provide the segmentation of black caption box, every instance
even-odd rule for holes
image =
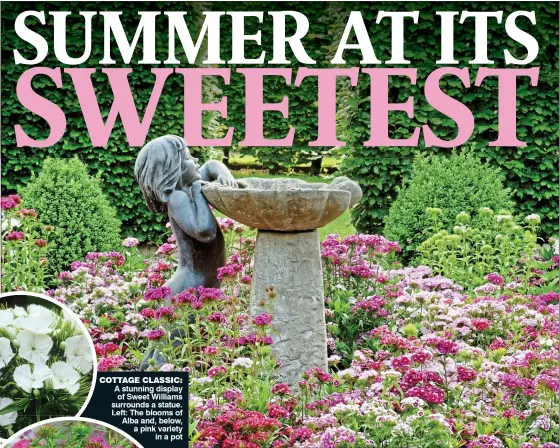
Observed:
[[[170,448],[187,446],[188,440],[188,372],[99,372],[92,398],[82,416],[99,420],[110,424],[121,429],[135,439],[146,448],[157,446]]]

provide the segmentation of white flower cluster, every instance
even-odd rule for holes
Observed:
[[[5,336],[0,337],[0,374],[5,369],[13,373],[13,381],[21,390],[22,396],[33,393],[34,389],[50,388],[56,390],[65,390],[73,396],[79,389],[82,376],[90,373],[93,368],[93,354],[87,337],[79,332],[70,318],[58,314],[43,306],[32,304],[25,307],[17,307],[0,310],[0,329]],[[0,426],[12,425],[17,420],[17,411],[0,415]],[[0,397],[0,411],[14,402],[12,398]],[[74,334],[68,337],[62,336],[61,328],[65,326],[73,330],[64,334]]]

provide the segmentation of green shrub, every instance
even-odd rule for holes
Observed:
[[[496,273],[510,282],[515,279],[524,279],[527,285],[532,274],[530,264],[524,261],[533,259],[533,253],[537,246],[537,232],[541,219],[535,214],[527,216],[522,224],[510,213],[501,209],[496,214],[491,208],[483,207],[472,218],[466,211],[457,214],[452,232],[442,229],[440,218],[444,214],[440,208],[429,208],[425,211],[432,223],[432,234],[418,248],[419,262],[431,267],[435,273],[445,276],[468,288],[474,288],[485,283],[487,274]]]
[[[482,207],[488,207],[494,210],[506,209],[511,211],[514,205],[510,198],[510,190],[503,186],[499,169],[493,168],[483,163],[470,152],[462,152],[449,157],[439,156],[420,156],[415,160],[411,178],[406,182],[393,203],[385,220],[384,234],[389,239],[398,241],[407,257],[411,256],[421,242],[427,239],[431,224],[425,210],[429,207],[441,208],[443,212],[440,218],[442,230],[451,231],[455,223],[456,216],[461,212],[472,214]]]
[[[78,158],[72,159],[46,159],[42,170],[38,176],[33,176],[21,192],[26,206],[36,210],[42,223],[55,227],[49,238],[48,253],[49,272],[56,273],[66,269],[72,261],[83,258],[88,252],[112,250],[120,245],[120,223],[116,216],[116,211],[109,203],[102,190],[100,180],[88,175],[86,167]]]

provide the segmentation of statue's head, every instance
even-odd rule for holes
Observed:
[[[135,165],[135,176],[148,206],[151,211],[165,212],[170,194],[176,189],[189,186],[195,181],[200,179],[198,159],[192,157],[185,140],[179,136],[167,135],[153,140],[144,146],[137,157]]]

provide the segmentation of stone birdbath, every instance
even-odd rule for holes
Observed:
[[[331,184],[321,183],[308,183],[298,179],[278,179],[246,178],[238,181],[239,189],[212,183],[203,186],[203,193],[209,202],[223,214],[257,230],[251,298],[251,314],[256,315],[270,310],[273,315],[273,352],[280,365],[280,379],[295,386],[305,371],[316,367],[327,370],[327,339],[324,308],[324,298],[319,236],[317,228],[324,226],[338,217],[348,208],[358,202],[362,194],[358,184],[345,177],[338,177]],[[273,286],[276,291],[276,297],[271,299],[265,290]]]

